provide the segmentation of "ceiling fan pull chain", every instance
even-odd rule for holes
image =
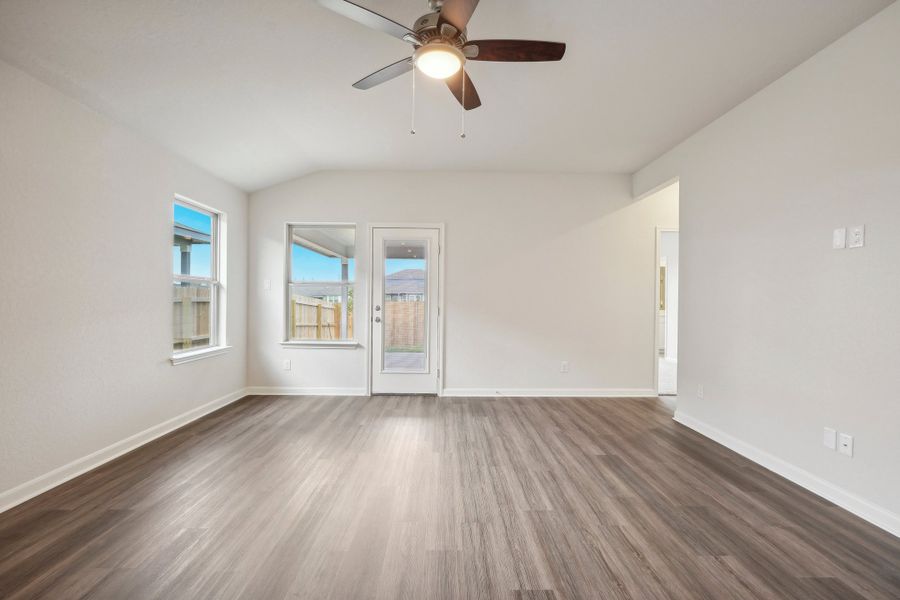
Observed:
[[[416,70],[414,67],[412,77],[412,105],[411,124],[410,135],[416,135],[415,124],[416,102]]]
[[[460,138],[464,139],[466,138],[465,127],[465,116],[466,108],[465,110],[466,90],[466,75],[464,65],[461,69],[462,81],[462,91],[461,114],[461,129]]]

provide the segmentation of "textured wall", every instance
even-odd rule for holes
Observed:
[[[246,195],[116,125],[12,67],[0,61],[0,357],[0,493],[245,386],[246,300]],[[169,363],[172,346],[172,199],[175,192],[228,212],[228,342],[235,347],[229,354],[175,367]]]
[[[366,350],[283,349],[280,345],[283,329],[284,226],[287,221],[357,222],[356,317],[358,340],[367,343],[368,223],[446,223],[446,354],[445,386],[454,393],[530,392],[535,393],[597,393],[623,391],[650,393],[653,383],[654,268],[656,227],[677,227],[677,199],[671,195],[632,202],[628,176],[460,173],[324,172],[258,192],[251,197],[250,334],[249,385],[300,388],[304,390],[364,390],[366,386]],[[293,371],[282,370],[283,359],[293,359]],[[570,361],[570,373],[559,373],[562,360]],[[262,286],[265,279],[273,281],[271,291]]]
[[[900,530],[900,401],[900,321],[897,310],[900,293],[900,79],[900,4],[890,7],[635,175],[637,193],[680,175],[681,205],[681,328],[678,410],[858,497],[861,508],[869,502],[894,514],[882,515]],[[832,229],[865,223],[868,243],[861,249],[832,251]],[[822,446],[824,425],[855,436],[855,455],[851,460]]]

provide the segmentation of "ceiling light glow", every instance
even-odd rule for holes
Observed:
[[[414,55],[416,67],[427,76],[437,79],[446,79],[458,72],[462,66],[465,58],[461,51],[455,47],[447,44],[431,44],[419,48]]]

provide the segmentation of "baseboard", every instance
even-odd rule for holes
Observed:
[[[880,506],[874,504],[807,471],[751,445],[676,409],[674,420],[679,423],[728,448],[750,460],[802,487],[828,500],[838,506],[880,528],[900,538],[900,516]]]
[[[0,512],[3,512],[82,474],[100,466],[147,443],[246,396],[246,389],[240,389],[129,437],[6,491],[0,493]]]
[[[510,388],[445,388],[441,395],[445,397],[554,397],[585,397],[612,398],[625,397],[629,398],[648,397],[657,397],[656,393],[651,389],[621,388],[531,388],[514,389]]]
[[[284,387],[262,386],[256,386],[246,388],[246,393],[250,395],[275,395],[298,396],[366,396],[367,392],[365,388],[312,387]]]

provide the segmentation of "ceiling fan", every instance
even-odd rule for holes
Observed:
[[[430,12],[417,19],[412,29],[347,0],[317,0],[320,5],[371,28],[379,30],[414,46],[413,55],[383,68],[354,83],[353,87],[366,90],[417,68],[428,77],[445,80],[449,89],[464,108],[470,110],[481,106],[481,100],[464,67],[466,60],[482,61],[515,62],[560,61],[567,47],[564,43],[508,39],[468,40],[466,27],[480,0],[428,0]]]

